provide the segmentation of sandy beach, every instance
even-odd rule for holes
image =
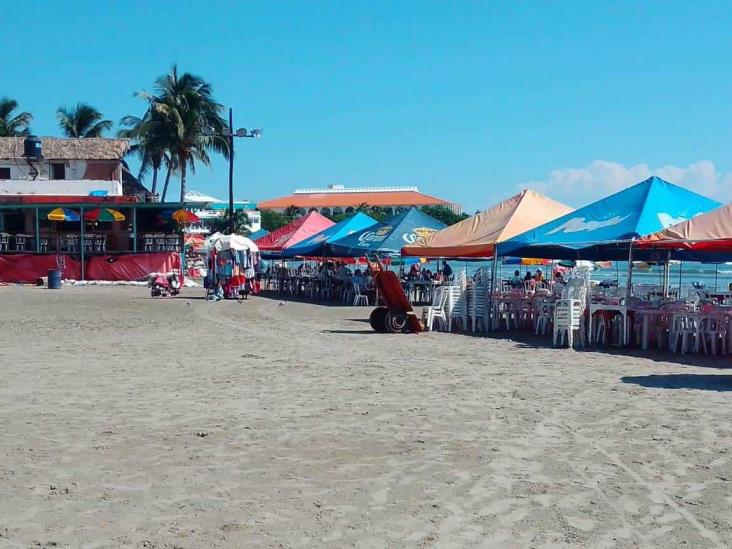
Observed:
[[[151,300],[145,287],[66,287],[56,292],[38,288],[2,287],[0,325],[0,547],[596,547],[719,547],[732,545],[732,373],[722,369],[730,359],[553,350],[545,341],[441,334],[379,335],[368,329],[368,308],[329,307],[259,298],[242,303],[202,301],[203,290],[186,289],[182,299]]]

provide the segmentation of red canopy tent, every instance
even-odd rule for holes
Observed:
[[[653,248],[675,251],[675,257],[682,259],[690,258],[704,261],[703,253],[720,254],[732,254],[732,204],[728,204],[639,239],[633,244],[639,248]],[[690,252],[699,252],[696,256],[690,257]],[[713,255],[708,259],[719,259]]]
[[[270,233],[255,241],[261,253],[268,254],[274,254],[281,253],[283,249],[296,244],[301,241],[334,225],[334,222],[325,217],[316,211],[312,211],[305,216],[299,218],[279,229]]]

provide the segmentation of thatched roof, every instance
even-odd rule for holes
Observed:
[[[44,159],[55,160],[121,160],[129,147],[128,139],[88,138],[64,138],[42,137],[42,151]],[[21,158],[24,150],[23,137],[0,137],[0,159],[14,159]]]

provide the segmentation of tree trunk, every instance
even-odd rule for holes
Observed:
[[[151,187],[151,194],[156,194],[159,166],[157,167],[153,167],[153,175]]]
[[[185,201],[186,183],[187,160],[186,162],[185,160],[181,162],[181,173],[180,184],[181,188],[180,201],[181,203]]]
[[[165,202],[166,197],[170,180],[172,172],[172,169],[170,165],[168,165],[167,170],[163,191],[161,202]]]

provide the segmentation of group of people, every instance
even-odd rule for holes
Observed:
[[[526,273],[523,278],[522,278],[519,270],[514,271],[514,275],[509,280],[509,285],[513,288],[523,288],[526,282],[528,282],[533,285],[539,283],[546,282],[543,271],[539,267],[534,274],[528,269]],[[561,271],[557,270],[554,272],[553,283],[564,284],[564,280]]]
[[[444,280],[451,280],[453,273],[452,269],[447,262],[443,262],[442,269],[439,269],[434,273],[429,269],[422,267],[417,263],[412,264],[406,276],[407,280],[416,281],[433,281],[440,282]]]

